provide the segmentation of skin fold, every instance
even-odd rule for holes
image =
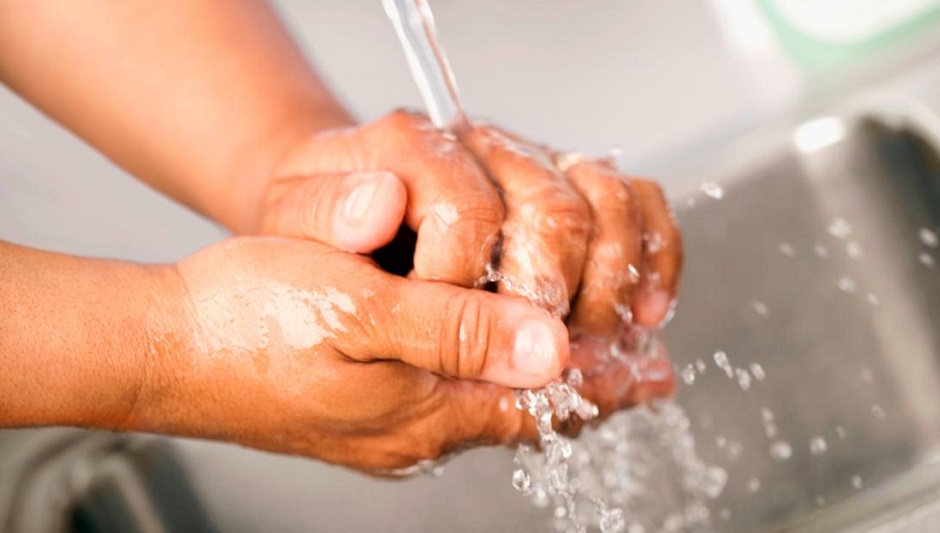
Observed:
[[[315,458],[373,473],[402,468],[473,445],[517,442],[534,437],[534,424],[515,408],[512,387],[537,387],[560,375],[568,364],[584,369],[584,396],[600,405],[603,415],[673,391],[669,362],[610,357],[610,347],[624,338],[627,322],[654,329],[671,313],[682,264],[681,236],[658,184],[621,174],[610,162],[548,148],[490,124],[476,124],[458,137],[436,130],[423,113],[399,110],[362,125],[356,122],[316,75],[267,3],[259,1],[200,0],[61,3],[54,10],[38,0],[0,0],[0,81],[142,181],[230,229],[236,236],[172,265],[142,265],[72,257],[0,243],[0,309],[0,349],[0,423],[0,427],[70,425],[204,437]],[[372,257],[391,257],[408,267],[401,277],[384,270]],[[491,293],[481,289],[492,272],[500,274]]]

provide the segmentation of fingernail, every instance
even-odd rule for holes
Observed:
[[[530,375],[541,376],[548,374],[553,366],[558,355],[555,339],[552,329],[543,322],[530,319],[525,319],[520,322],[515,335],[512,359],[513,368]]]
[[[642,322],[648,327],[663,327],[671,320],[674,310],[674,301],[669,293],[663,290],[654,290],[645,294],[642,301],[643,311],[643,318]]]
[[[351,224],[358,225],[364,220],[369,211],[376,193],[380,185],[380,179],[375,178],[371,178],[364,181],[353,189],[353,190],[347,197],[344,204],[344,219]]]

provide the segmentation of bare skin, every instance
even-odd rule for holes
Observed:
[[[681,267],[681,239],[660,189],[653,182],[623,177],[610,164],[545,148],[490,126],[478,125],[458,139],[435,130],[422,114],[398,111],[360,127],[320,81],[265,2],[217,0],[64,3],[50,10],[44,1],[0,1],[0,80],[146,183],[241,234],[291,237],[299,240],[238,239],[203,251],[175,267],[147,267],[71,258],[0,244],[0,305],[18,312],[0,316],[0,372],[17,377],[0,385],[0,426],[61,424],[139,430],[223,439],[276,451],[306,455],[368,471],[400,467],[467,445],[531,438],[532,428],[515,409],[503,410],[512,387],[536,386],[558,375],[569,359],[586,370],[586,395],[601,405],[605,414],[673,390],[667,362],[655,363],[643,385],[599,355],[622,331],[625,318],[653,328],[669,314]],[[232,298],[286,290],[322,295],[329,287],[351,298],[357,314],[338,336],[303,349],[274,350],[270,323],[255,324],[259,337],[236,347],[205,341],[194,294],[202,290],[234,291],[240,286],[245,292]],[[513,364],[514,340],[522,329],[508,317],[526,315],[552,332],[553,354],[530,366]],[[505,276],[497,296],[474,289],[492,262]],[[267,372],[285,360],[300,365],[286,375],[302,396],[283,397],[284,380]],[[366,257],[393,257],[408,265],[408,279],[388,274]],[[518,298],[521,287],[542,293],[555,318]],[[322,297],[299,299],[319,317]],[[394,238],[409,227],[417,241],[407,245]],[[462,309],[474,321],[461,340]],[[195,361],[209,361],[214,372],[194,371]],[[270,315],[264,306],[240,321]],[[80,277],[74,288],[64,280]]]
[[[18,311],[0,317],[0,338],[4,339],[0,371],[9,378],[0,382],[0,414],[4,426],[68,425],[210,437],[273,451],[308,456],[374,473],[404,468],[468,446],[513,442],[534,437],[532,421],[514,407],[513,387],[536,387],[558,374],[568,358],[565,325],[520,298],[464,289],[443,283],[410,280],[381,272],[368,259],[321,244],[297,239],[242,237],[216,244],[175,265],[151,266],[72,257],[0,243],[0,306]],[[653,391],[634,387],[628,400],[634,403]]]

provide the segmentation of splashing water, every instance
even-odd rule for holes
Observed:
[[[707,502],[721,494],[727,479],[724,469],[708,465],[697,457],[694,440],[689,433],[690,422],[682,409],[672,401],[664,401],[618,414],[601,427],[585,430],[576,441],[560,435],[552,428],[553,417],[563,423],[575,416],[584,421],[597,416],[597,409],[578,394],[577,389],[583,379],[579,370],[571,369],[565,381],[551,383],[543,389],[517,392],[518,406],[534,417],[540,436],[540,452],[528,446],[519,446],[514,460],[518,468],[513,475],[513,485],[540,507],[553,506],[554,528],[558,531],[584,531],[591,525],[604,532],[672,530],[709,524],[711,514]],[[622,354],[612,346],[612,357],[628,357],[631,364],[642,364],[642,359],[659,357],[663,346],[655,335],[637,344],[648,350],[643,353]]]
[[[708,196],[716,200],[721,200],[724,196],[724,189],[718,183],[705,181],[701,183],[700,189]]]
[[[734,370],[730,363],[729,359],[727,355],[724,351],[719,350],[713,354],[713,358],[716,365],[719,369],[723,370],[729,379],[734,378]]]
[[[554,502],[555,528],[560,531],[585,531],[589,525],[595,525],[605,533],[658,529],[660,525],[669,526],[671,531],[687,526],[707,523],[710,513],[705,501],[722,493],[727,477],[725,470],[705,464],[696,454],[694,440],[689,433],[689,422],[683,410],[672,402],[659,403],[654,409],[644,407],[622,414],[597,430],[587,430],[579,440],[570,440],[553,431],[553,417],[563,423],[576,417],[585,422],[597,417],[598,409],[577,392],[583,378],[579,370],[571,369],[564,380],[559,379],[538,390],[517,391],[517,407],[534,417],[539,433],[540,453],[528,446],[519,446],[515,459],[519,468],[512,473],[512,485],[541,506]],[[437,41],[432,14],[426,0],[382,0],[404,48],[409,67],[435,125],[446,132],[459,134],[469,128],[452,71]],[[534,288],[518,284],[490,266],[481,283],[499,282],[506,288],[561,316],[566,313],[546,305],[553,300]],[[639,344],[645,348],[640,358],[657,356],[662,346],[654,336]],[[716,183],[702,188],[711,198],[720,199],[725,192]],[[617,345],[610,347],[613,357],[633,356],[629,364],[637,364],[636,354],[621,354]]]
[[[707,525],[712,517],[707,502],[721,494],[727,481],[727,474],[723,469],[705,464],[696,454],[694,441],[688,432],[689,421],[683,410],[673,402],[667,400],[652,407],[641,407],[617,415],[600,428],[587,430],[577,441],[550,434],[542,435],[543,453],[536,453],[531,447],[521,447],[514,458],[519,467],[513,477],[529,480],[528,484],[515,486],[541,507],[554,503],[554,527],[556,531],[585,531],[588,525],[594,525],[603,532],[676,530]]]
[[[928,228],[924,227],[919,230],[919,237],[922,244],[928,247],[933,248],[937,248],[940,243],[937,233]]]
[[[772,458],[777,461],[784,461],[789,459],[792,455],[792,447],[785,441],[780,440],[772,442],[769,448],[769,452]]]
[[[852,232],[852,227],[846,220],[840,217],[837,217],[832,220],[827,229],[830,235],[839,239],[843,239],[849,236]]]
[[[828,445],[824,438],[820,437],[815,437],[810,440],[809,445],[809,450],[812,455],[817,456],[824,454],[828,449]]]

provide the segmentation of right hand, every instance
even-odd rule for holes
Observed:
[[[369,259],[313,242],[282,238],[235,238],[208,248],[179,263],[165,324],[152,327],[152,360],[135,409],[129,416],[126,428],[225,440],[267,450],[307,456],[377,474],[407,467],[469,445],[507,443],[531,434],[531,425],[514,405],[513,387],[539,387],[562,372],[569,352],[565,324],[520,298],[455,287],[449,284],[405,279],[381,271]]]

